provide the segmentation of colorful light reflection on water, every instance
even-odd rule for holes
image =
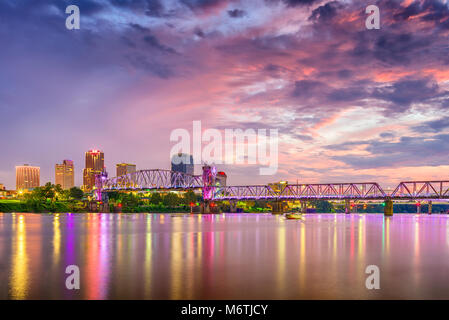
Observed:
[[[0,299],[7,299],[387,299],[391,298],[412,299],[449,298],[449,215],[397,215],[387,218],[379,214],[360,215],[308,214],[304,221],[289,221],[280,216],[260,214],[185,215],[175,216],[167,214],[2,214],[0,220]],[[65,268],[72,264],[78,265],[81,272],[81,289],[76,292],[65,289]],[[381,290],[367,290],[365,268],[372,264],[379,266],[381,274]]]

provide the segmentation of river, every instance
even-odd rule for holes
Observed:
[[[266,214],[175,215],[171,214],[62,214],[0,213],[0,299],[393,299],[449,299],[449,215],[399,214],[386,218],[381,214],[306,214],[304,220],[287,220],[283,217]],[[66,268],[70,265],[78,266],[80,273],[80,290],[66,289]],[[370,264],[379,267],[380,289],[367,289],[365,283],[368,275],[365,271]]]

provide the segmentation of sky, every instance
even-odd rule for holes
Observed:
[[[15,166],[26,163],[41,167],[41,184],[54,180],[54,165],[65,159],[75,160],[75,185],[81,185],[85,151],[94,148],[104,150],[107,170],[114,176],[116,162],[136,163],[138,169],[170,168],[171,132],[179,127],[191,131],[193,121],[201,121],[202,128],[279,129],[279,163],[276,175],[259,175],[259,165],[236,165],[218,166],[228,174],[228,185],[263,184],[280,180],[308,182],[352,182],[375,181],[386,187],[405,180],[449,179],[449,4],[444,0],[317,1],[310,0],[1,0],[0,6],[0,181],[9,189],[15,189]],[[81,15],[81,29],[67,30],[65,8],[71,4],[79,5]],[[367,30],[365,8],[371,4],[380,8],[380,30]]]

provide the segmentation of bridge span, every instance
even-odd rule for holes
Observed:
[[[392,200],[406,200],[449,199],[449,181],[408,181],[406,182],[400,182],[392,192],[385,191],[379,184],[374,182],[352,183],[334,183],[312,184],[287,184],[279,189],[273,187],[269,185],[237,186],[230,186],[219,188],[214,192],[213,200],[252,200],[265,199],[288,200],[381,200],[391,199]]]
[[[426,200],[449,200],[449,180],[427,181],[407,181],[401,182],[391,191],[387,191],[375,182],[347,183],[328,183],[294,184],[281,183],[264,185],[226,186],[215,185],[215,170],[210,170],[210,166],[206,171],[203,167],[203,175],[191,175],[179,172],[158,169],[144,170],[109,179],[101,175],[96,177],[96,190],[97,200],[103,199],[102,193],[117,191],[185,190],[200,189],[205,202],[226,200],[233,201],[258,200],[271,200],[277,202],[292,200],[343,200],[347,201],[356,200],[376,200],[385,202],[387,210],[391,207],[392,214],[392,200],[409,200],[413,201]]]
[[[262,200],[266,199],[285,200],[340,200],[344,199],[357,200],[382,200],[386,199],[401,200],[449,199],[449,180],[433,181],[410,181],[400,182],[391,192],[385,191],[377,182],[344,183],[281,184],[257,185],[233,186],[214,186],[213,181],[205,181],[204,175],[191,175],[168,170],[153,169],[151,170],[143,170],[113,178],[100,180],[99,188],[102,192],[121,191],[179,190],[202,189],[207,188],[211,191],[207,200]]]

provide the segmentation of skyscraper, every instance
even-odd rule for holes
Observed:
[[[127,175],[125,174],[136,172],[136,165],[132,164],[120,163],[121,164],[116,164],[116,174],[117,178],[118,176]]]
[[[85,153],[85,167],[83,171],[83,190],[87,192],[92,191],[95,184],[95,175],[99,175],[105,170],[104,161],[104,154],[102,151],[93,149],[95,150],[90,150]]]
[[[16,190],[30,189],[35,188],[40,186],[40,167],[30,166],[27,163],[22,166],[16,166]]]
[[[65,190],[74,187],[74,165],[72,160],[63,160],[63,164],[56,164],[55,167],[55,184],[58,185],[58,184]]]
[[[225,172],[221,171],[219,171],[216,176],[215,179],[215,186],[224,187],[226,186],[227,176]]]
[[[173,171],[185,173],[192,175],[194,174],[194,169],[193,156],[182,153],[178,153],[178,154],[173,155],[171,161],[171,171]]]

